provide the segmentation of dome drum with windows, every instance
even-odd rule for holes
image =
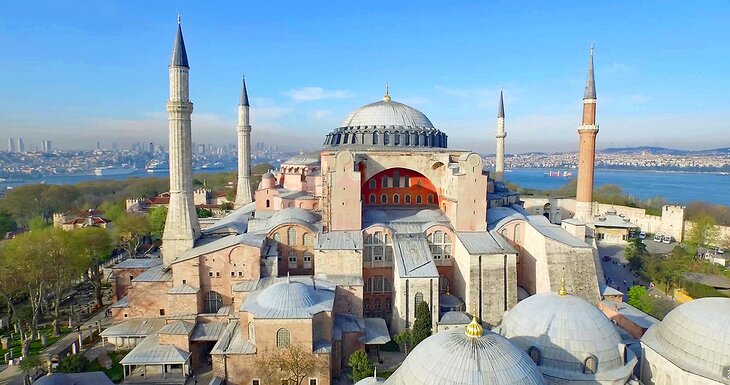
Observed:
[[[324,144],[325,148],[357,147],[358,146],[390,148],[394,147],[425,148],[447,148],[447,135],[434,127],[430,120],[421,112],[407,105],[392,101],[386,89],[386,96],[380,101],[363,106],[349,114],[339,127],[327,135]]]

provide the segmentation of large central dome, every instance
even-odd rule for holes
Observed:
[[[326,136],[324,147],[344,147],[362,146],[373,147],[405,147],[446,148],[447,140],[447,135],[435,128],[429,119],[421,112],[407,105],[391,100],[387,93],[383,100],[365,105],[350,113],[339,127]]]

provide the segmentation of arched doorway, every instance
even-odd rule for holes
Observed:
[[[551,212],[552,208],[551,207],[551,202],[550,204],[549,202],[545,204],[543,208],[543,216],[545,216],[548,220],[548,221],[552,222],[551,219]]]

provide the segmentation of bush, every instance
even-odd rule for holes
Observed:
[[[83,372],[87,369],[90,364],[89,360],[81,354],[76,354],[67,356],[60,360],[57,368],[59,372],[66,373],[78,373]]]
[[[689,296],[696,299],[698,298],[713,297],[726,297],[726,295],[712,287],[700,283],[689,281],[685,281],[682,286]]]
[[[352,367],[352,372],[351,377],[354,383],[356,383],[361,380],[365,378],[373,376],[374,372],[374,365],[370,362],[366,352],[362,349],[360,349],[351,354],[348,360],[348,366]]]

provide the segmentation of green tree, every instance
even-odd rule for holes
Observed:
[[[103,211],[103,216],[108,219],[112,221],[116,221],[120,217],[125,214],[126,210],[125,204],[123,202],[107,201],[102,203],[98,210]]]
[[[416,310],[416,318],[413,325],[412,336],[412,348],[414,348],[422,341],[431,335],[432,329],[432,323],[430,309],[428,304],[425,300],[418,303]]]
[[[113,248],[111,237],[106,229],[95,227],[88,227],[72,231],[73,252],[80,256],[82,265],[85,270],[85,275],[94,288],[95,295],[97,304],[99,307],[103,306],[102,284],[103,271],[102,273],[102,265],[110,259]]]
[[[25,373],[27,377],[30,377],[30,373],[41,367],[42,363],[40,359],[37,355],[25,355],[21,361],[20,366],[21,370]]]
[[[197,213],[197,216],[200,218],[208,218],[212,217],[213,214],[211,210],[204,208],[198,208],[196,209]]]
[[[128,252],[130,257],[133,257],[137,252],[145,236],[150,236],[150,223],[148,217],[143,215],[130,214],[126,214],[118,218],[112,229],[113,237],[118,246],[122,248]]]
[[[356,383],[364,378],[372,377],[374,373],[374,365],[370,361],[367,354],[363,349],[359,349],[350,355],[348,359],[348,364],[352,369],[351,379]]]
[[[150,224],[150,233],[153,240],[157,240],[161,239],[163,235],[168,211],[167,207],[163,206],[157,206],[152,208],[148,211],[148,215]]]
[[[624,250],[624,255],[627,259],[631,267],[634,271],[640,271],[643,265],[643,258],[647,253],[647,249],[645,244],[640,239],[636,238],[631,238],[628,242]]]
[[[652,312],[652,308],[649,295],[646,288],[643,286],[637,285],[639,286],[632,286],[628,291],[628,297],[629,299],[628,304],[641,311],[648,313]]]
[[[705,246],[715,245],[719,239],[719,228],[715,219],[708,215],[703,215],[695,219],[693,228],[692,226],[687,237],[687,242],[695,248]]]
[[[11,217],[9,213],[3,210],[0,210],[0,239],[3,239],[7,233],[13,231],[17,229],[17,224],[15,220]]]
[[[408,354],[409,349],[412,343],[412,336],[410,330],[407,329],[405,330],[394,337],[394,341],[401,347],[406,354]]]
[[[27,224],[28,228],[31,232],[34,231],[39,231],[44,229],[49,226],[49,223],[43,217],[37,216],[39,217],[34,217],[28,220]]]
[[[39,254],[32,257],[35,258],[45,259],[49,266],[53,266],[53,268],[45,268],[47,285],[53,299],[52,303],[53,309],[53,332],[54,336],[60,335],[60,308],[63,291],[70,287],[75,280],[82,276],[83,272],[88,268],[79,249],[74,241],[72,233],[64,230],[51,227],[38,234],[43,238],[38,240],[40,248],[35,251]]]
[[[66,373],[80,373],[85,371],[89,367],[90,363],[88,359],[82,354],[76,354],[72,355],[68,355],[59,361],[57,369],[59,372]]]

